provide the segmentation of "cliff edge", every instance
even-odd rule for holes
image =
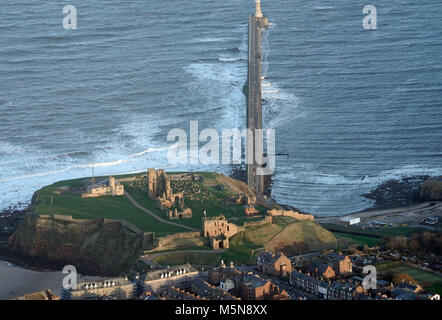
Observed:
[[[40,216],[33,214],[27,214],[23,221],[9,239],[7,246],[8,251],[32,260],[44,261],[54,267],[62,269],[64,265],[74,265],[81,274],[108,276],[123,275],[128,271],[138,258],[142,251],[143,241],[140,235],[127,228],[121,223],[117,221],[106,222],[102,219],[89,220],[61,219]]]

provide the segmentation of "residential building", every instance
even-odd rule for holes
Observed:
[[[356,299],[357,296],[364,293],[364,291],[363,287],[355,285],[355,284],[347,282],[344,283],[340,282],[333,282],[328,289],[328,299],[331,300],[352,300]]]
[[[413,284],[405,282],[403,282],[398,285],[397,286],[397,287],[414,293],[418,293],[423,290],[422,286],[421,286],[418,284]]]
[[[336,274],[344,275],[347,274],[352,273],[352,262],[350,258],[348,256],[340,255],[335,252],[330,252],[325,258],[330,266],[331,266]]]
[[[244,277],[241,288],[241,295],[242,299],[247,300],[264,300],[273,299],[284,300],[288,299],[288,294],[284,291],[280,291],[279,287],[273,284],[270,280],[266,280],[262,279],[255,275],[248,275]]]
[[[260,254],[257,259],[257,269],[262,272],[272,275],[277,276],[285,276],[289,275],[292,271],[292,267],[290,259],[285,256],[282,252],[275,254],[270,252],[266,251]]]
[[[136,294],[136,284],[125,278],[113,278],[109,279],[90,281],[84,282],[77,284],[76,288],[72,288],[68,289],[62,288],[62,300],[99,300],[105,297],[116,300],[126,300],[135,298]]]
[[[193,268],[190,264],[186,264],[158,270],[151,271],[144,274],[140,276],[137,282],[138,293],[141,294],[147,291],[154,293],[156,293],[165,287],[173,286],[180,289],[186,289],[190,288],[192,279],[198,277],[199,273],[196,269]]]
[[[327,279],[335,278],[336,274],[332,267],[319,261],[312,261],[312,262],[308,268],[307,267],[307,272],[314,277],[321,277]]]

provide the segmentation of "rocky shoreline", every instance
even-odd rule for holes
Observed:
[[[419,175],[417,176],[405,177],[401,179],[393,179],[385,182],[379,185],[370,192],[362,195],[364,197],[373,201],[374,203],[372,207],[363,211],[381,210],[412,206],[424,202],[424,200],[420,198],[420,189],[424,181],[431,177],[427,175]]]

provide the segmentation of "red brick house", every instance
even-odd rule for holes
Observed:
[[[328,261],[329,265],[331,265],[333,269],[337,274],[342,274],[340,275],[352,273],[352,263],[349,257],[348,256],[340,255],[334,252],[327,254],[326,258]]]
[[[314,277],[321,277],[327,279],[333,278],[337,275],[336,274],[332,267],[319,261],[313,261],[309,267],[307,268],[307,272],[313,276]]]
[[[285,256],[282,252],[275,254],[266,251],[260,254],[257,259],[257,269],[262,272],[265,273],[276,276],[286,276],[292,272],[292,267],[290,259]]]
[[[255,275],[248,275],[244,277],[241,287],[241,298],[245,300],[284,300],[288,299],[287,293],[283,290],[281,291],[279,287],[275,285],[269,280],[265,280],[260,278]]]

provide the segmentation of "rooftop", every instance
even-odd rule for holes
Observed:
[[[184,265],[180,265],[158,270],[152,271],[149,272],[144,275],[144,281],[151,281],[165,278],[169,278],[177,276],[194,272],[197,272],[197,270],[193,268],[190,264],[186,264]]]
[[[257,260],[266,264],[274,264],[279,258],[283,256],[283,254],[281,253],[276,254],[276,255],[270,252],[266,251],[264,251],[258,256]]]
[[[77,284],[77,285],[76,289],[72,289],[72,291],[90,290],[95,289],[101,288],[114,287],[134,284],[125,278],[111,278],[109,279],[96,280],[84,282]]]
[[[255,275],[246,275],[244,279],[243,284],[249,287],[258,288],[258,287],[262,287],[267,284],[268,281],[262,279]]]

